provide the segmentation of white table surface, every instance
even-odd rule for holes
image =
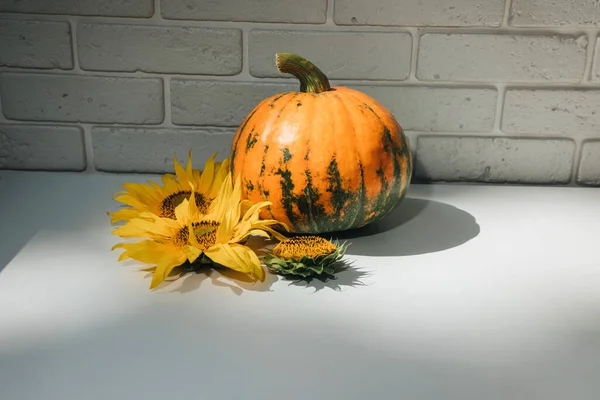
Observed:
[[[215,273],[190,275],[155,292],[148,291],[149,280],[134,262],[117,263],[118,252],[109,251],[116,240],[105,212],[118,206],[111,198],[121,182],[145,180],[147,176],[125,175],[35,173],[3,171],[0,180],[0,400],[174,399],[298,399],[555,400],[600,399],[600,193],[599,189],[460,185],[414,185],[404,203],[386,220],[354,238],[346,256],[357,268],[342,272],[336,281],[293,284],[270,275],[263,285],[238,284]]]

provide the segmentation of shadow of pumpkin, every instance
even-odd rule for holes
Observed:
[[[323,237],[352,242],[345,254],[371,256],[407,256],[431,253],[446,250],[464,244],[478,235],[480,231],[480,227],[472,215],[454,206],[437,201],[414,198],[406,198],[385,218],[358,229],[321,235]]]

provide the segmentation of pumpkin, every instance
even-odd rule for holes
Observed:
[[[409,186],[413,163],[408,141],[401,127],[391,112],[373,98],[357,90],[341,86],[331,87],[326,75],[310,61],[291,53],[276,53],[276,66],[280,72],[293,74],[300,82],[300,90],[281,93],[267,98],[257,104],[242,121],[233,138],[230,156],[232,176],[241,178],[243,197],[254,202],[267,201],[273,203],[260,214],[261,218],[275,219],[288,225],[291,232],[317,234],[359,228],[388,215],[405,196]]]

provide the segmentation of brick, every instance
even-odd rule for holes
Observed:
[[[298,90],[299,85],[293,84],[234,82],[187,80],[172,79],[171,84],[171,114],[173,123],[184,125],[238,126],[252,109],[256,105],[265,98],[285,91]]]
[[[127,78],[46,74],[4,73],[0,78],[2,91],[1,96],[4,114],[7,118],[20,120],[78,122],[121,123],[136,123],[157,124],[163,122],[164,116],[163,83],[161,79],[149,78]]]
[[[404,130],[428,131],[463,132],[484,132],[489,131],[493,128],[497,98],[497,90],[490,88],[452,88],[430,87],[398,86],[348,85],[341,85],[350,87],[361,91],[377,100],[392,112]]]
[[[109,71],[137,71],[167,73],[225,75],[238,74],[242,68],[242,33],[240,29],[149,26],[93,23],[83,23],[78,26],[78,51],[81,68],[86,70]]]
[[[110,16],[133,17],[151,17],[154,12],[153,0],[46,0],[2,0],[0,3],[0,12],[30,13],[43,14],[87,15],[92,16]]]
[[[30,125],[0,125],[0,169],[27,170],[83,171],[86,167],[85,149],[82,129],[78,127]]]
[[[600,90],[582,89],[567,90],[549,89],[513,89],[506,92],[502,128],[505,132],[514,133],[526,133],[555,134],[571,136],[576,136],[584,134],[600,134],[600,110],[598,106],[600,102]]]
[[[580,82],[584,74],[588,41],[587,36],[579,36],[557,35],[553,36],[531,35],[458,34],[425,34],[420,41],[417,76],[421,80],[472,81],[499,81],[510,82],[519,81],[530,82],[534,81],[543,82],[549,81],[560,82]]]
[[[202,20],[227,21],[271,22],[294,23],[322,23],[326,22],[327,0],[304,0],[300,1],[294,0],[221,0],[217,1],[195,0],[161,0],[161,12],[163,17],[167,19]]]
[[[127,172],[156,173],[173,172],[173,158],[176,153],[179,162],[185,162],[188,151],[192,150],[192,158],[195,168],[202,168],[206,159],[218,151],[216,159],[221,160],[229,156],[232,140],[236,129],[230,128],[181,129],[144,128],[106,127],[93,127],[92,134],[95,166],[99,171],[114,172]]]
[[[373,25],[396,26],[498,26],[502,23],[505,8],[503,0],[372,0],[368,1],[360,0],[335,0],[334,7],[334,23],[341,25]]]
[[[0,20],[0,66],[31,68],[62,69],[73,69],[73,60],[71,48],[70,29],[68,22],[12,20]]]
[[[595,55],[594,62],[591,74],[591,79],[594,81],[600,81],[600,37],[599,37],[596,42]]]
[[[594,0],[514,0],[512,2],[509,18],[509,25],[516,26],[567,26],[571,27],[580,26],[600,26],[600,4]]]
[[[575,143],[568,139],[533,139],[498,137],[425,136],[420,136],[418,140],[415,176],[421,179],[435,181],[460,181],[502,183],[547,184],[567,184],[571,178],[575,148]]]
[[[588,186],[600,186],[600,140],[588,140],[583,143],[582,147],[581,156],[577,179],[577,184]]]
[[[282,74],[277,71],[275,64],[275,53],[282,50],[282,43],[285,43],[285,51],[299,54],[316,64],[329,78],[336,79],[403,80],[407,78],[410,70],[410,63],[412,40],[410,34],[397,32],[350,32],[328,31],[272,30],[251,30],[249,39],[250,53],[250,74],[259,77],[288,77],[290,74]]]

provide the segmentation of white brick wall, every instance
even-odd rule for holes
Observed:
[[[532,133],[575,137],[600,135],[600,90],[590,89],[550,89],[510,89],[506,92],[502,125],[504,131],[510,133]]]
[[[80,65],[83,70],[133,72],[137,71],[163,73],[226,75],[236,75],[242,70],[242,33],[240,29],[202,28],[165,26],[83,23],[78,26],[78,48]]]
[[[154,11],[153,0],[2,0],[0,3],[0,12],[30,13],[34,14],[71,15],[102,16],[127,17],[151,17]]]
[[[250,58],[249,62],[251,75],[258,77],[284,77],[274,67],[274,54],[284,46],[286,51],[301,54],[309,60],[319,60],[319,67],[330,79],[405,80],[409,75],[412,39],[409,34],[402,32],[357,32],[333,30],[256,30],[250,30],[249,45]],[[343,57],[335,56],[342,53]]]
[[[254,105],[267,96],[299,87],[294,78],[277,72],[273,62],[275,51],[297,52],[314,61],[337,85],[349,86],[373,96],[392,111],[409,136],[416,158],[415,181],[430,180],[600,186],[600,2],[588,0],[181,0],[0,0],[0,169],[128,172],[171,172],[173,152],[183,157],[191,146],[198,166],[211,154],[227,155],[234,130]]]
[[[492,34],[426,34],[421,37],[418,62],[417,77],[422,80],[527,82],[580,82],[585,70],[588,40],[586,35],[573,36],[567,35],[548,36],[536,34],[518,35]]]
[[[597,1],[593,0],[513,0],[511,10],[510,21],[511,25],[518,26],[569,26],[573,27],[586,26],[600,26],[600,6]]]
[[[256,84],[248,82],[227,82],[212,80],[202,80],[172,79],[171,84],[171,112],[172,122],[177,125],[196,125],[229,126],[234,127],[238,126],[252,109],[255,104],[272,95],[286,91],[297,90],[299,85],[278,83]]]
[[[70,122],[159,124],[164,120],[163,88],[162,80],[158,78],[142,78],[74,75],[5,73],[0,76],[1,94],[4,115],[9,119],[31,121],[53,121]]]
[[[172,169],[174,153],[182,161],[184,161],[191,146],[194,156],[195,167],[200,168],[204,165],[204,161],[217,151],[219,160],[228,156],[235,129],[217,128],[188,130],[167,128],[134,128],[112,127],[95,127],[92,131],[93,144],[96,168],[101,171],[114,172],[132,172],[157,173]]]
[[[0,169],[21,169],[26,170],[49,169],[56,169],[66,171],[83,171],[86,167],[86,160],[83,135],[83,131],[80,127],[66,126],[36,125],[23,124],[14,126],[6,125],[0,125]]]
[[[0,62],[0,66],[48,69],[72,69],[74,65],[70,37],[70,28],[67,22],[12,20],[0,20]]]
[[[373,25],[396,26],[499,26],[502,22],[504,11],[504,0],[404,0],[400,1],[394,0],[335,0],[334,22],[341,25]]]
[[[323,24],[326,20],[327,0],[218,0],[161,0],[162,17],[168,19],[216,21],[239,21],[262,22],[307,23]]]
[[[600,82],[600,37],[599,37],[596,42],[595,55],[594,65],[592,69],[591,76],[592,81]]]
[[[501,138],[464,136],[423,136],[418,138],[419,159],[420,165],[416,172],[418,177],[446,181],[469,181],[509,183],[556,183],[565,184],[570,180],[575,148],[574,141],[567,139],[556,140],[508,137]]]
[[[581,185],[596,186],[600,186],[600,168],[597,167],[600,165],[600,140],[591,140],[583,143],[582,149],[581,162],[579,168],[577,180]]]

